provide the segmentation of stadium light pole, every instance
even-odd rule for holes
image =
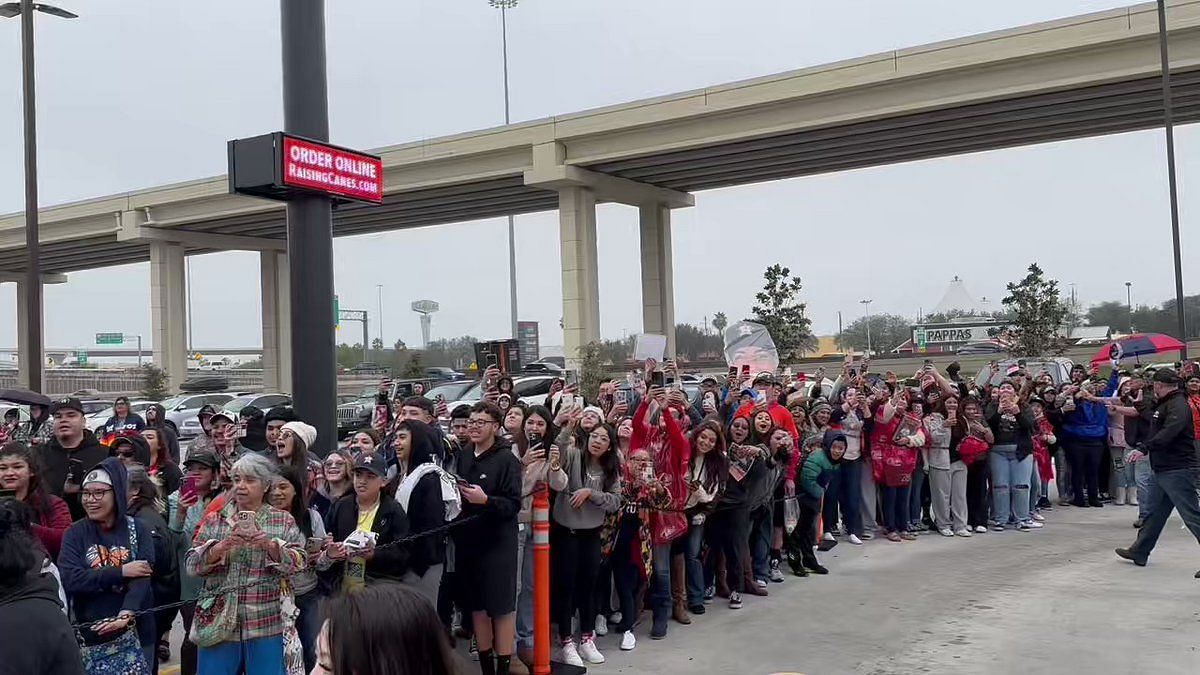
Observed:
[[[41,281],[38,203],[34,49],[34,30],[33,15],[35,11],[65,19],[79,18],[75,13],[47,4],[35,3],[31,0],[0,4],[0,16],[7,18],[20,17],[21,29],[24,137],[25,203],[25,229],[27,265],[25,281],[26,311],[25,332],[17,338],[24,343],[27,363],[23,364],[28,377],[27,384],[31,390],[40,392],[43,387],[43,291]]]
[[[1128,318],[1129,332],[1133,333],[1132,313],[1131,294],[1131,282],[1126,281],[1125,285],[1127,289],[1127,304]]]
[[[870,324],[871,316],[869,307],[873,300],[869,299],[860,300],[860,304],[863,304],[865,309],[866,323],[866,331],[867,343],[866,356],[871,357],[871,335]]]
[[[1171,215],[1176,297],[1176,306],[1178,337],[1184,344],[1181,356],[1182,361],[1187,359],[1185,314],[1181,254],[1179,214],[1173,122],[1173,108],[1165,0],[1157,0],[1162,90],[1163,123],[1166,142],[1166,159],[1168,178],[1170,210]]]
[[[507,26],[506,17],[507,11],[517,6],[519,0],[489,0],[489,5],[500,10],[502,31],[502,54],[504,97],[504,119],[505,125],[511,124],[510,112],[509,78],[507,45]],[[514,216],[510,213],[507,217],[507,235],[508,239],[511,335],[514,340],[518,338],[518,311],[517,288],[515,261],[515,239]]]

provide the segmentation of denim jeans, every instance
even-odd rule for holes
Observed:
[[[318,588],[296,597],[295,601],[300,613],[296,621],[295,627],[303,648],[305,669],[311,671],[316,663],[316,645],[319,633],[324,621],[320,607],[322,596]]]
[[[1139,530],[1136,542],[1128,549],[1135,559],[1145,561],[1156,544],[1161,532],[1173,510],[1178,510],[1185,525],[1200,542],[1200,502],[1197,495],[1197,471],[1189,469],[1181,469],[1155,473],[1155,483],[1149,490],[1150,515]]]
[[[1133,463],[1135,479],[1139,504],[1139,513],[1138,520],[1144,522],[1149,518],[1151,510],[1150,494],[1155,485],[1155,475],[1152,469],[1148,458],[1144,458]]]
[[[1055,472],[1055,480],[1059,499],[1068,501],[1072,500],[1073,496],[1071,485],[1071,470],[1070,463],[1067,458],[1067,452],[1065,448],[1060,446],[1053,456]]]
[[[1029,497],[1029,511],[1032,512],[1036,510],[1036,506],[1040,498],[1043,494],[1042,479],[1041,481],[1040,472],[1036,460],[1032,464]]]
[[[1125,488],[1129,488],[1136,487],[1136,482],[1134,474],[1134,467],[1132,463],[1126,463],[1124,457],[1128,450],[1124,447],[1116,446],[1110,446],[1110,452],[1112,465],[1113,487],[1119,490]]]
[[[750,536],[750,547],[752,562],[752,572],[756,580],[768,580],[770,570],[770,553],[773,533],[772,528],[772,506],[758,508],[751,513],[752,517]]]
[[[700,554],[704,540],[705,524],[691,524],[685,542],[686,585],[687,591],[687,605],[692,606],[703,604],[703,598],[705,583],[703,566],[700,558]]]
[[[909,486],[898,487],[882,486],[883,502],[883,512],[885,529],[890,533],[898,533],[906,531],[908,512]]]
[[[519,550],[519,576],[516,621],[516,638],[518,648],[532,650],[534,646],[534,619],[533,615],[534,565],[533,561],[534,551],[532,540],[532,524],[521,523],[518,536]]]
[[[237,675],[244,672],[248,675],[285,675],[283,641],[281,635],[244,641],[224,642],[211,647],[198,649],[198,675]]]
[[[917,454],[917,466],[913,474],[909,494],[909,504],[908,523],[911,525],[920,525],[922,521],[922,503],[923,497],[922,493],[926,480],[927,476],[922,455],[919,451]]]
[[[1016,445],[998,445],[993,447],[988,454],[991,473],[993,504],[992,519],[1003,526],[1013,520],[1018,523],[1029,520],[1029,495],[1033,458],[1032,453],[1020,461],[1016,460]]]
[[[652,562],[653,578],[650,589],[650,598],[655,620],[664,619],[670,614],[672,604],[670,571],[671,567],[671,543],[652,546]]]

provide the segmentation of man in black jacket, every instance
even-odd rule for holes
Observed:
[[[1127,549],[1116,549],[1117,556],[1131,561],[1138,566],[1144,566],[1173,510],[1178,509],[1185,524],[1200,542],[1200,507],[1197,496],[1197,473],[1200,467],[1196,452],[1192,414],[1184,393],[1180,388],[1180,379],[1173,369],[1157,370],[1152,381],[1156,401],[1149,434],[1132,454],[1143,453],[1148,456],[1155,476],[1155,483],[1149,494],[1150,515],[1144,522],[1133,545]]]
[[[408,546],[392,545],[409,534],[409,521],[401,506],[383,491],[388,468],[380,455],[363,453],[354,461],[353,474],[354,492],[339,499],[332,507],[328,517],[329,533],[335,543],[327,549],[326,555],[337,564],[329,570],[334,584],[342,587],[359,585],[364,581],[388,580],[401,581],[408,569]],[[359,530],[376,533],[375,543],[364,550],[348,549],[342,545],[351,534]]]
[[[50,442],[38,449],[44,472],[41,478],[47,491],[64,499],[69,506],[73,521],[86,517],[78,494],[84,476],[110,454],[109,449],[100,444],[92,433],[85,428],[82,403],[76,398],[68,397],[53,402],[50,407],[52,434]]]

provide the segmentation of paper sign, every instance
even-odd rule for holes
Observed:
[[[724,332],[724,351],[727,363],[731,366],[749,365],[754,373],[763,372],[774,373],[779,366],[779,358],[774,342],[765,327],[758,323],[744,321],[728,326]]]
[[[637,334],[635,340],[635,347],[634,360],[640,362],[652,359],[660,363],[664,360],[664,356],[667,343],[667,339],[665,335],[649,334]]]

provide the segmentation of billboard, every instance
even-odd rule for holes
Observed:
[[[519,344],[520,362],[523,364],[528,364],[537,361],[540,357],[539,323],[535,321],[518,321],[517,330],[517,339]]]
[[[383,169],[380,157],[281,132],[275,132],[255,137],[232,140],[228,144],[229,182],[230,192],[285,201],[302,194],[318,194],[337,201],[355,201],[378,204],[383,202]]]
[[[928,345],[958,345],[991,339],[989,330],[997,328],[999,324],[993,323],[982,324],[933,324],[922,326],[914,326],[912,330],[912,343],[919,350]]]

